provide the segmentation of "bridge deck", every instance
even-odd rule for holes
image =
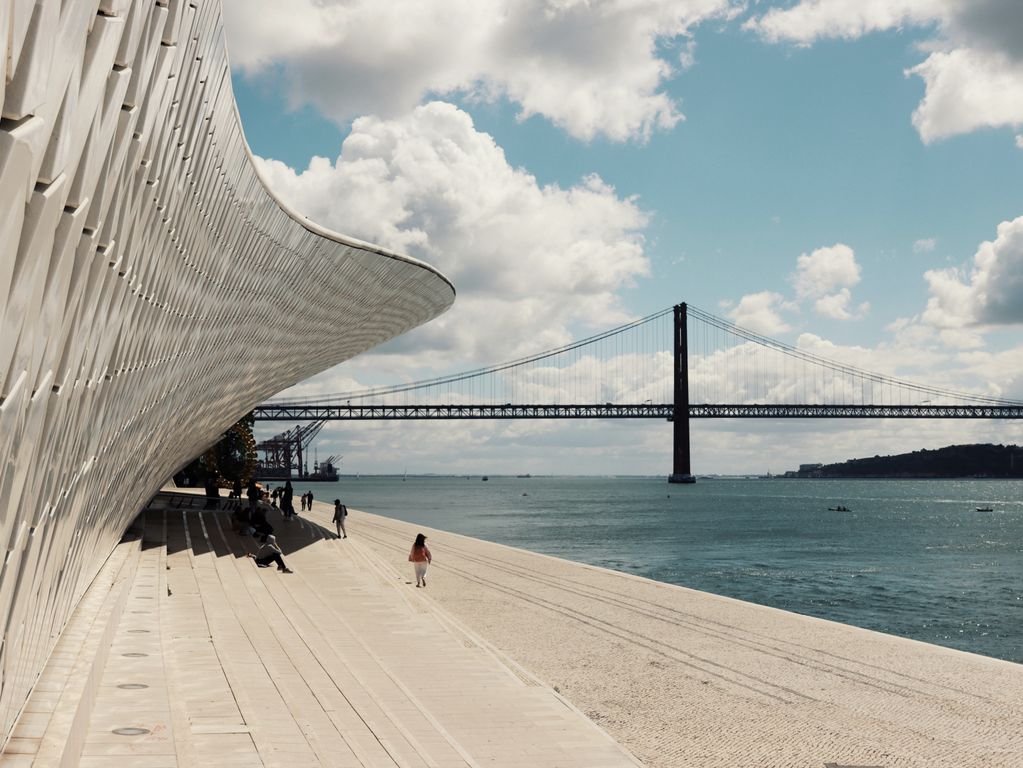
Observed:
[[[459,404],[377,405],[277,403],[269,402],[256,407],[253,412],[256,419],[264,421],[343,420],[438,420],[471,419],[673,419],[676,411],[672,404],[511,404]],[[794,404],[702,403],[688,405],[689,418],[751,418],[774,419],[784,418],[905,419],[1023,419],[1023,405],[895,405],[873,404],[860,405]]]

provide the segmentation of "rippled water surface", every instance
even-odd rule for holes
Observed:
[[[337,484],[309,484],[322,502],[340,495],[353,508],[758,603],[1023,663],[1023,481],[703,480],[692,486],[670,486],[661,478],[495,477],[490,478],[410,477],[348,478]],[[841,504],[850,512],[827,511]],[[297,494],[307,489],[296,483]]]

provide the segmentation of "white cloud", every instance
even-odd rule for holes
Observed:
[[[720,302],[720,308],[738,325],[766,335],[772,335],[791,330],[790,326],[782,317],[781,312],[799,312],[800,302],[810,302],[818,315],[838,320],[849,320],[865,316],[871,306],[866,301],[853,309],[850,287],[859,283],[861,270],[852,248],[841,242],[799,255],[796,270],[789,278],[795,290],[795,301],[788,300],[782,294],[766,290],[744,296],[736,306],[730,301]]]
[[[854,39],[869,33],[902,26],[932,23],[941,19],[945,7],[954,4],[940,0],[802,0],[787,8],[776,7],[746,23],[745,27],[758,31],[764,39],[774,43],[788,41],[808,46],[820,38],[834,37]]]
[[[859,283],[861,270],[856,260],[854,250],[841,242],[831,246],[819,248],[808,254],[798,256],[796,272],[790,277],[800,301],[812,300],[817,315],[839,320],[847,320],[863,316],[869,308],[869,304],[863,303],[854,311],[850,306],[852,299],[850,288]]]
[[[936,328],[958,332],[948,338],[958,339],[959,344],[977,345],[977,330],[969,330],[967,326],[1023,324],[1023,215],[1015,220],[1002,222],[997,229],[997,237],[980,245],[973,259],[973,267],[968,271],[954,268],[928,271],[925,275],[931,294],[927,307],[922,317],[923,321]]]
[[[934,238],[923,238],[915,241],[912,247],[913,252],[918,254],[921,253],[929,253],[934,251],[938,241]]]
[[[796,273],[791,277],[799,299],[822,297],[840,288],[846,288],[856,285],[860,280],[860,268],[856,261],[853,249],[841,242],[832,246],[819,248],[808,254],[804,253],[798,257]]]
[[[726,313],[737,325],[755,332],[767,335],[774,335],[788,331],[790,327],[781,316],[781,311],[795,311],[794,305],[787,301],[781,294],[769,291],[763,291],[743,296],[736,307]]]
[[[815,312],[819,315],[839,320],[848,320],[865,316],[869,309],[869,302],[862,303],[854,310],[850,309],[851,293],[848,288],[842,288],[836,293],[819,298],[814,303]]]
[[[923,140],[927,142],[973,131],[979,128],[999,126],[1017,126],[1023,123],[1023,62],[1012,60],[1001,52],[960,48],[945,52],[936,52],[908,72],[921,76],[926,85],[926,94],[913,114],[913,123]]]
[[[616,141],[647,138],[652,131],[672,128],[682,117],[677,105],[660,89],[676,67],[662,55],[666,47],[681,45],[680,66],[692,61],[691,31],[709,19],[728,17],[737,10],[733,0],[438,0],[426,4],[413,0],[300,0],[284,3],[274,0],[225,0],[225,21],[232,64],[248,76],[258,77],[279,67],[290,86],[292,105],[312,103],[341,124],[366,113],[392,118],[413,109],[428,95],[462,94],[487,101],[505,97],[519,106],[521,116],[541,115],[583,140],[602,135]]]
[[[765,40],[808,45],[821,38],[856,38],[871,32],[913,26],[933,28],[937,36],[923,48],[930,54],[924,61],[906,72],[923,78],[927,93],[913,114],[913,123],[925,143],[985,127],[1017,126],[1023,123],[1023,4],[1016,0],[803,0],[788,8],[774,8],[747,22],[746,27],[757,31]]]
[[[335,162],[316,157],[301,174],[273,159],[259,161],[272,188],[302,214],[328,227],[417,256],[440,268],[460,290],[454,308],[437,320],[391,343],[382,351],[401,352],[405,365],[429,360],[438,366],[490,362],[563,344],[574,336],[569,326],[605,327],[628,318],[619,303],[620,293],[649,272],[642,233],[649,219],[636,200],[622,197],[595,175],[570,188],[540,186],[532,175],[512,167],[489,135],[476,131],[469,116],[451,105],[433,102],[398,120],[357,119]]]

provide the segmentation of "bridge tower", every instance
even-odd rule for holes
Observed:
[[[675,484],[694,483],[695,479],[691,472],[690,449],[688,359],[687,318],[687,304],[683,303],[674,306],[674,374],[673,431],[673,468],[667,482]]]

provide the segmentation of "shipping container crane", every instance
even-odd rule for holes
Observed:
[[[303,425],[297,425],[293,428],[257,444],[256,448],[258,455],[256,475],[257,479],[276,480],[305,479],[308,473],[304,458],[311,442],[324,426],[324,419]]]

